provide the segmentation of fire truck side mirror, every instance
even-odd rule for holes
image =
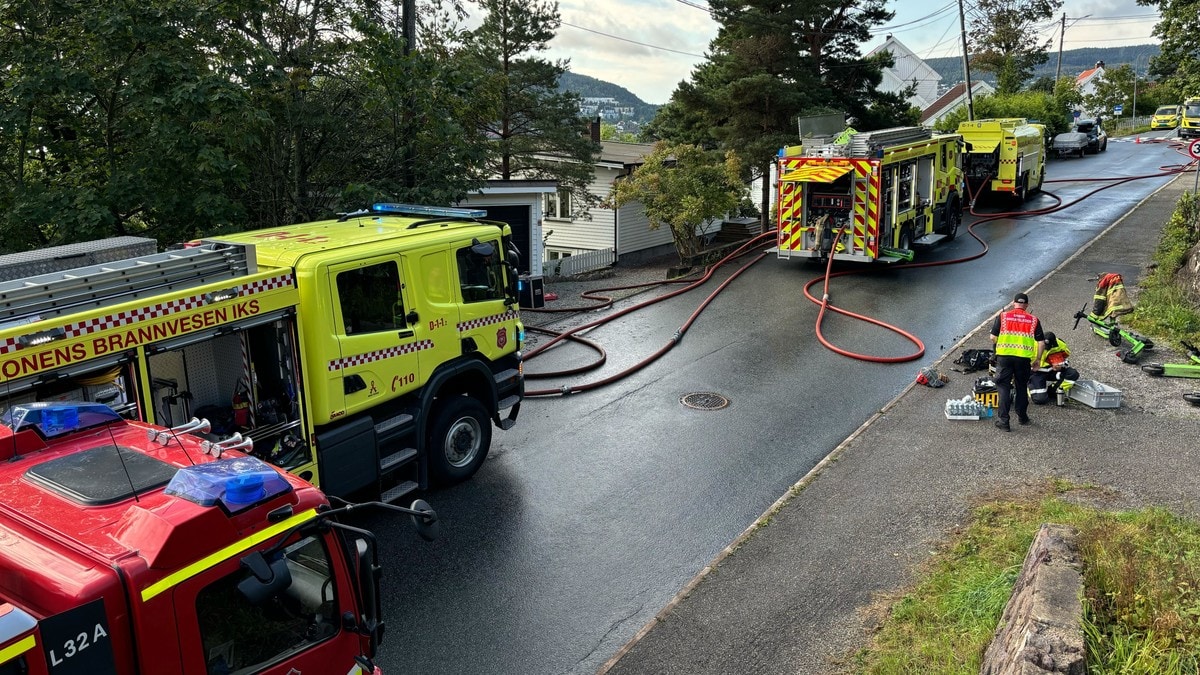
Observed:
[[[238,591],[253,605],[258,606],[271,597],[289,588],[293,582],[286,558],[282,556],[268,564],[261,552],[256,551],[244,557],[241,561],[243,567],[248,569],[249,574],[237,584]]]
[[[363,538],[358,538],[353,541],[354,557],[353,561],[355,577],[360,593],[361,606],[357,630],[368,637],[370,646],[368,656],[373,658],[383,637],[384,625],[381,619],[381,604],[379,585],[382,569],[377,563],[374,542]]]

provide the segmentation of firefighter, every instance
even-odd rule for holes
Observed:
[[[1077,381],[1080,373],[1069,365],[1068,360],[1070,354],[1068,346],[1052,332],[1045,332],[1046,349],[1038,366],[1031,374],[1029,385],[1030,401],[1039,405],[1048,403],[1064,381]]]
[[[1010,407],[1015,403],[1019,423],[1026,426],[1030,421],[1027,413],[1028,403],[1028,388],[1032,363],[1040,363],[1045,344],[1045,338],[1039,320],[1027,311],[1029,299],[1025,293],[1017,293],[1011,308],[997,315],[992,327],[991,334],[997,360],[997,374],[995,380],[999,395],[999,405],[998,416],[994,423],[997,428],[1006,432],[1010,431],[1009,420]]]

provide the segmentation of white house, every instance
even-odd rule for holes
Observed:
[[[550,261],[583,253],[611,249],[614,253],[614,261],[627,261],[670,253],[674,248],[671,230],[665,227],[651,229],[643,206],[635,201],[617,209],[592,206],[585,217],[581,215],[580,200],[571,198],[566,191],[560,190],[555,194],[546,196],[543,207],[543,226],[546,260]],[[594,165],[594,177],[588,188],[589,195],[602,202],[609,196],[615,181],[636,169],[653,149],[653,144],[602,141],[600,155]]]
[[[883,44],[871,50],[866,56],[869,57],[885,51],[892,54],[894,65],[884,69],[882,81],[878,89],[885,92],[897,93],[916,83],[916,93],[909,97],[908,102],[922,111],[938,98],[937,93],[941,79],[940,74],[929,66],[918,56],[890,34]]]
[[[952,112],[967,105],[966,87],[965,83],[958,83],[923,110],[920,119],[921,124],[927,127],[934,127],[938,121]],[[995,93],[995,88],[986,82],[982,81],[973,81],[971,89],[973,99],[985,94],[991,94]]]
[[[1097,81],[1103,77],[1105,73],[1105,65],[1102,60],[1096,63],[1094,68],[1084,71],[1077,76],[1076,81],[1076,89],[1085,97],[1095,94]],[[1089,111],[1081,106],[1077,106],[1076,110],[1085,115],[1090,115],[1096,111]]]

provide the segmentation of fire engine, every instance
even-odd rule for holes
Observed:
[[[1179,134],[1180,138],[1191,138],[1200,137],[1200,97],[1188,97],[1184,102],[1181,108],[1181,120],[1179,126]]]
[[[996,193],[1005,194],[1022,201],[1041,188],[1045,177],[1046,134],[1044,125],[1031,123],[1022,118],[1003,118],[960,122],[957,132],[966,142],[967,150],[963,159],[963,167],[972,197],[976,198],[986,190]]]
[[[960,154],[963,145],[958,135],[932,135],[929,130],[918,127],[902,127],[850,135],[848,141],[782,148],[777,161],[778,189],[778,232],[777,253],[780,258],[825,259],[832,255],[834,259],[870,262],[912,261],[914,247],[954,240],[962,217]]]
[[[251,449],[245,438],[212,443],[199,437],[209,422],[198,419],[170,428],[128,420],[106,405],[89,402],[44,402],[12,405],[0,419],[0,673],[7,675],[100,675],[224,673],[382,673],[372,660],[383,633],[375,541],[370,533],[339,522],[337,516],[363,504],[334,509],[313,485],[241,451]],[[419,499],[411,509],[381,504],[377,506],[411,514],[423,537],[430,538],[437,516]]]
[[[390,502],[416,489],[462,481],[476,472],[490,449],[492,426],[508,430],[516,420],[524,390],[520,348],[524,335],[518,312],[516,254],[508,225],[481,219],[485,211],[390,204],[379,205],[334,219],[195,241],[171,250],[0,282],[0,394],[15,402],[87,400],[109,404],[128,418],[169,426],[196,414],[211,420],[213,441],[239,434],[254,441],[254,453],[341,498],[367,490]],[[41,271],[37,252],[25,255],[31,272]]]

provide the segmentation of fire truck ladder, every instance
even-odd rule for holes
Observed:
[[[257,271],[244,247],[207,243],[200,246],[169,251],[15,280],[0,282],[0,326],[31,323],[48,318],[72,314],[90,308],[106,306],[205,284],[222,279],[239,277]]]
[[[885,129],[858,133],[851,137],[849,152],[850,156],[859,157],[870,157],[877,149],[897,144],[914,142],[928,139],[932,137],[931,130],[921,127],[896,127]]]

